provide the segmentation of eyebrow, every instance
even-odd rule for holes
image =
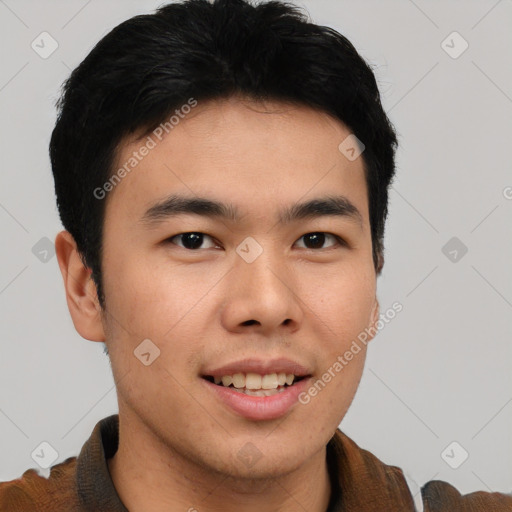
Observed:
[[[153,227],[170,218],[183,214],[192,214],[212,218],[224,219],[233,222],[239,222],[241,218],[239,210],[232,204],[201,197],[191,197],[176,195],[172,195],[151,206],[140,219],[143,224]],[[359,224],[363,228],[363,217],[355,205],[345,196],[338,195],[318,198],[295,204],[279,211],[278,216],[278,222],[289,223],[299,220],[330,216],[342,217]]]

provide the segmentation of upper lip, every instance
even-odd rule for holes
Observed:
[[[231,375],[238,373],[254,373],[262,375],[277,373],[281,373],[292,374],[299,377],[310,375],[310,373],[306,367],[299,363],[286,358],[270,359],[260,359],[250,358],[232,362],[216,368],[205,370],[202,376],[208,376],[219,377]]]

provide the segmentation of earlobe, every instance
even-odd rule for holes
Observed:
[[[97,296],[96,286],[91,276],[91,270],[84,265],[72,235],[67,231],[62,231],[57,234],[55,241],[55,248],[59,266],[64,282],[67,304],[76,330],[86,340],[104,342],[105,336],[101,316],[101,310]]]

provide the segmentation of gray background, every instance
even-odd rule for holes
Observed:
[[[434,478],[449,481],[464,493],[479,490],[512,491],[512,232],[512,175],[510,152],[512,137],[512,89],[511,48],[512,4],[511,0],[449,1],[403,0],[385,1],[311,0],[302,2],[316,23],[330,25],[348,37],[364,57],[375,65],[385,107],[400,135],[397,178],[390,194],[390,212],[386,235],[386,264],[377,284],[382,313],[398,300],[404,308],[371,342],[367,364],[355,401],[340,427],[354,440],[386,462],[402,468],[414,487]],[[30,1],[0,0],[0,134],[1,154],[0,219],[2,247],[0,274],[1,347],[0,358],[0,481],[16,478],[28,467],[37,467],[30,454],[45,440],[58,451],[57,463],[77,453],[98,420],[118,410],[109,363],[102,344],[84,341],[75,331],[69,315],[57,261],[45,236],[52,241],[61,228],[56,209],[48,153],[49,138],[55,119],[54,105],[61,83],[106,32],[130,16],[154,10],[162,1]],[[450,467],[440,454],[455,440],[470,456],[457,470]],[[60,45],[48,58],[43,59],[30,46],[46,30]],[[460,460],[462,449],[447,450],[452,464]],[[456,245],[442,250],[453,236]],[[464,42],[455,31],[470,45],[460,56]],[[462,243],[469,251],[462,256]]]

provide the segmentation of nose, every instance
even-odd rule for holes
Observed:
[[[255,332],[265,335],[290,333],[299,329],[303,318],[303,306],[298,295],[298,289],[296,285],[297,278],[292,271],[276,258],[265,251],[254,261],[250,264],[240,258],[235,263],[235,267],[229,274],[221,316],[222,323],[225,329],[232,332]]]

